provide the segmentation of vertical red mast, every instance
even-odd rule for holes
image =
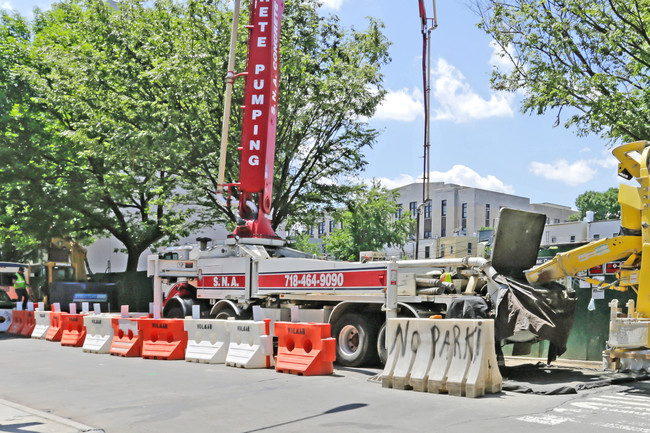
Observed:
[[[284,8],[284,0],[251,0],[251,15],[244,103],[244,113],[241,140],[241,156],[239,190],[239,214],[241,218],[234,233],[235,237],[278,238],[266,216],[271,210],[274,168],[278,97],[279,93],[279,44],[281,19]],[[254,204],[255,194],[258,198],[258,207]]]

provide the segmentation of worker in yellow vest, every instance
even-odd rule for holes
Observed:
[[[28,298],[28,294],[27,289],[28,285],[25,278],[24,273],[24,268],[19,266],[18,272],[12,277],[13,285],[15,291],[18,298],[17,301],[23,302],[22,303],[23,310],[26,310]]]
[[[452,273],[450,272],[445,272],[441,274],[440,279],[443,282],[452,283]]]

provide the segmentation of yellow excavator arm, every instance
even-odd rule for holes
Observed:
[[[648,166],[650,161],[650,141],[639,141],[618,146],[611,152],[619,160],[618,174],[628,180],[635,179],[640,186],[620,184],[618,199],[621,206],[621,236],[595,241],[573,250],[559,254],[550,261],[528,271],[526,277],[530,283],[544,283],[568,276],[574,276],[579,272],[612,261],[625,260],[617,274],[617,280],[611,288],[622,290],[633,288],[637,293],[637,311],[644,317],[650,317],[650,175]],[[599,283],[592,279],[591,283]],[[607,284],[596,284],[602,286]]]
[[[526,278],[532,284],[545,283],[569,276],[575,276],[580,272],[602,264],[638,256],[641,252],[642,243],[640,236],[619,236],[595,241],[567,252],[559,253],[551,260],[526,272]]]

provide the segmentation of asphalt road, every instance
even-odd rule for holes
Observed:
[[[602,432],[625,431],[650,433],[650,382],[637,382],[603,387],[568,395],[540,395],[505,392],[476,399],[388,389],[369,379],[382,370],[335,368],[334,375],[306,377],[277,373],[273,370],[248,370],[226,366],[118,357],[85,353],[79,348],[62,347],[57,343],[0,335],[0,398],[63,419],[109,432],[332,432],[501,432]],[[4,419],[0,400],[0,432],[44,431]]]

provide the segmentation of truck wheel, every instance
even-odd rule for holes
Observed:
[[[386,321],[380,327],[377,339],[377,349],[379,360],[382,366],[385,366],[387,359],[386,334]]]
[[[217,319],[226,320],[230,318],[237,318],[237,316],[234,310],[228,306],[222,306],[224,307],[218,309],[215,313],[215,315],[210,318]]]
[[[377,363],[378,359],[377,352],[377,345],[376,341],[379,327],[375,320],[368,316],[361,313],[346,313],[333,324],[333,335],[337,341],[337,363],[342,366],[355,367],[371,363]]]
[[[168,310],[164,316],[166,318],[185,318],[184,311],[182,307],[178,305],[172,307]]]

